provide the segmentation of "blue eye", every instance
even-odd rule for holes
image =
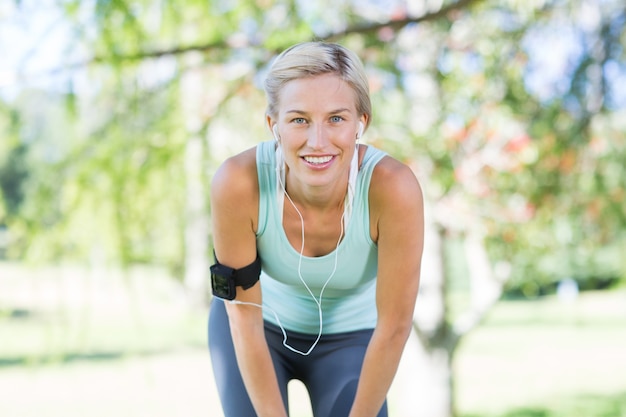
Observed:
[[[344,120],[343,117],[339,116],[332,116],[331,118],[331,122],[335,123],[340,122]]]
[[[303,118],[296,118],[292,120],[292,122],[298,124],[302,124],[306,123],[306,120]]]

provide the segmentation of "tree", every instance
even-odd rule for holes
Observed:
[[[623,251],[624,233],[624,126],[618,121],[625,104],[618,90],[624,78],[624,12],[618,1],[578,2],[508,0],[495,5],[474,0],[398,2],[389,10],[375,1],[360,5],[346,0],[332,3],[341,13],[323,13],[328,2],[239,2],[171,1],[101,1],[89,2],[63,1],[64,18],[76,32],[74,50],[90,51],[56,74],[67,87],[57,95],[70,133],[59,139],[62,154],[52,162],[31,157],[42,166],[29,177],[30,195],[7,224],[24,237],[24,253],[42,253],[37,248],[52,246],[65,256],[85,257],[99,248],[124,265],[139,261],[164,263],[197,294],[210,253],[207,223],[207,178],[224,155],[263,136],[263,100],[257,78],[274,54],[293,43],[314,38],[339,41],[358,51],[370,74],[375,112],[369,139],[413,166],[424,186],[428,202],[427,247],[415,327],[422,344],[423,367],[416,375],[434,375],[414,412],[430,417],[446,417],[454,414],[453,359],[464,335],[479,324],[508,285],[531,295],[544,284],[577,271],[598,272],[593,248],[600,245]],[[545,68],[539,43],[565,27],[566,39],[558,50],[569,54]],[[450,298],[451,264],[463,262],[471,291],[462,303]],[[464,257],[449,251],[452,241],[464,244]],[[553,264],[555,252],[562,270],[545,267]],[[610,268],[623,274],[625,261]],[[20,117],[31,117],[14,101]],[[11,150],[26,141],[20,133]],[[24,12],[33,5],[21,1]],[[41,133],[32,142],[42,145]]]

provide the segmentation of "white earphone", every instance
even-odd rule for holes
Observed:
[[[275,124],[272,126],[272,130],[274,138],[277,141],[275,142],[280,142],[278,131],[277,124]]]
[[[364,132],[364,126],[363,122],[360,121],[359,123],[359,127],[357,135],[357,140],[359,140],[363,134]]]

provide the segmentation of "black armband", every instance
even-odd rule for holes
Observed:
[[[216,257],[215,259],[216,263],[210,267],[212,292],[214,296],[228,300],[233,300],[236,296],[236,287],[241,286],[245,290],[249,289],[259,280],[261,271],[261,260],[258,253],[255,261],[247,266],[239,269],[234,269],[219,263]]]

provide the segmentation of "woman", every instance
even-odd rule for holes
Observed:
[[[216,296],[211,304],[209,324],[209,344],[215,376],[225,417],[287,417],[287,382],[299,378],[308,389],[315,417],[349,417],[387,416],[386,397],[410,332],[418,288],[423,240],[423,209],[420,185],[408,167],[380,151],[357,142],[372,119],[367,78],[358,56],[338,44],[311,42],[292,46],[277,57],[270,70],[265,85],[268,102],[266,122],[274,138],[225,161],[213,178],[211,196],[216,263],[212,268],[213,291]]]

